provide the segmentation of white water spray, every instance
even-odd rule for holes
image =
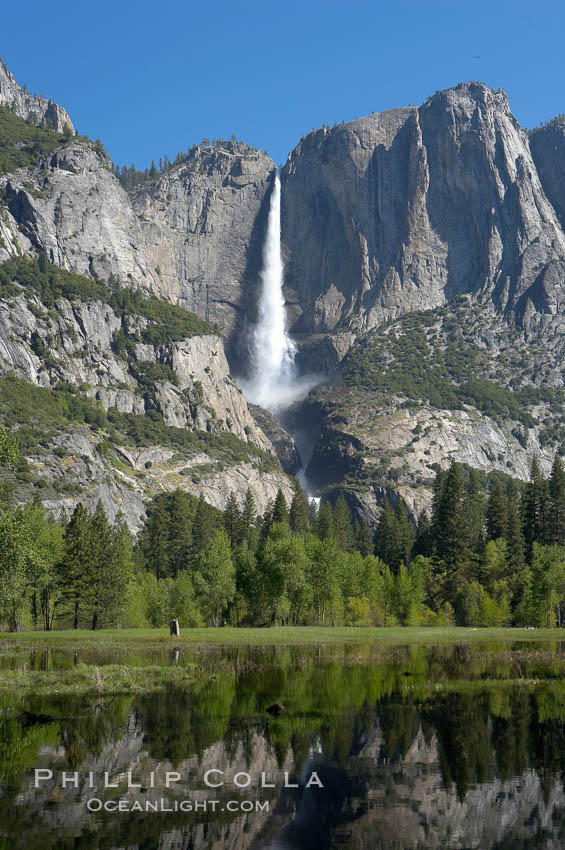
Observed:
[[[245,385],[246,394],[253,402],[271,410],[279,410],[289,405],[299,396],[302,389],[302,382],[298,382],[294,360],[296,349],[286,330],[285,303],[283,294],[284,268],[281,251],[281,187],[279,174],[277,170],[271,196],[265,244],[263,250],[263,267],[261,273],[261,292],[258,308],[258,321],[253,334],[251,355],[252,377]]]

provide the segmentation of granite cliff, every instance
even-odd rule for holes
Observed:
[[[383,495],[402,496],[415,513],[429,501],[434,465],[455,456],[486,472],[494,468],[524,479],[532,452],[541,452],[544,466],[565,443],[565,424],[562,417],[562,320],[565,273],[565,137],[561,118],[528,134],[513,117],[505,94],[478,83],[465,83],[431,96],[421,107],[398,108],[307,134],[290,154],[282,173],[282,241],[285,258],[287,307],[301,370],[320,372],[326,383],[283,419],[287,431],[309,430],[309,478],[316,489],[345,488],[351,502],[373,522]],[[21,162],[22,144],[0,175],[0,262],[43,255],[58,268],[188,309],[219,331],[220,390],[206,386],[206,400],[215,420],[199,404],[193,416],[181,399],[202,373],[210,364],[210,334],[154,352],[129,347],[121,364],[108,365],[109,371],[131,373],[127,360],[162,363],[175,371],[177,387],[161,380],[150,401],[169,427],[222,430],[270,454],[274,443],[285,468],[295,472],[298,461],[291,439],[262,411],[250,412],[235,386],[228,393],[229,372],[245,373],[249,328],[256,318],[257,285],[274,162],[265,154],[236,140],[197,144],[172,167],[128,191],[121,186],[101,145],[75,135],[63,108],[23,91],[4,68],[0,73],[0,104],[31,127],[44,121],[53,129],[53,139]],[[121,378],[92,380],[92,367],[69,347],[65,365],[41,372],[44,387],[57,379],[87,385],[105,408],[147,414],[148,406]],[[54,330],[22,320],[20,302],[4,325],[4,369],[37,383],[38,364],[23,366],[35,332],[54,357]],[[450,356],[455,345],[473,369],[477,352],[487,386],[464,392],[466,377]],[[420,361],[445,370],[439,393],[422,380],[410,386],[404,373]],[[403,351],[411,332],[402,322],[416,311],[427,337]],[[53,305],[55,324],[70,320],[64,300]],[[106,305],[99,320],[114,325]],[[29,338],[13,346],[25,327]],[[503,395],[500,405],[485,397]]]

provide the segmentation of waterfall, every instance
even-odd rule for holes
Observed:
[[[279,174],[277,170],[271,195],[266,237],[263,249],[263,266],[260,274],[261,290],[258,306],[258,321],[253,333],[251,349],[252,376],[245,384],[246,395],[255,403],[270,410],[279,410],[291,404],[302,388],[298,381],[294,362],[296,347],[286,331],[285,302],[283,294],[284,268],[281,250],[281,186]]]
[[[321,382],[321,375],[311,375],[299,376],[295,363],[296,347],[287,331],[283,290],[284,278],[284,266],[281,249],[281,185],[279,173],[277,169],[272,190],[265,241],[263,248],[263,262],[260,278],[261,287],[258,305],[258,320],[252,334],[250,353],[251,373],[249,379],[240,381],[248,400],[269,410],[287,427],[284,421],[284,411],[294,402],[304,398],[312,388]],[[304,465],[299,474],[302,486],[308,491],[305,469],[314,443],[306,438],[301,440],[307,450],[301,455]]]

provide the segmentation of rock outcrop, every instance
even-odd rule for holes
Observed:
[[[527,136],[511,113],[506,94],[476,83],[465,83],[431,96],[422,106],[386,111],[331,129],[317,130],[302,139],[283,169],[283,239],[288,258],[286,282],[296,300],[294,330],[308,333],[330,331],[342,325],[365,330],[410,310],[434,308],[460,293],[473,293],[492,300],[499,310],[523,322],[531,312],[554,313],[563,309],[565,266],[565,238],[556,213],[544,193],[529,147]]]
[[[556,118],[541,128],[534,130],[530,135],[530,148],[542,185],[547,196],[556,211],[562,226],[565,228],[565,114]]]
[[[44,122],[61,134],[67,128],[74,134],[74,128],[67,111],[57,104],[41,95],[33,95],[24,88],[20,87],[11,73],[0,59],[0,105],[10,108],[19,116],[27,120],[31,120],[38,124]]]
[[[257,299],[256,288],[260,269],[264,227],[267,215],[266,204],[276,165],[269,156],[243,143],[234,141],[219,142],[203,144],[191,149],[184,161],[163,174],[159,178],[132,191],[131,199],[146,241],[146,255],[152,268],[157,268],[160,281],[168,297],[218,326],[223,336],[232,342],[232,348],[237,355],[239,340],[234,339],[235,332],[245,330],[247,310],[254,318]]]
[[[81,416],[54,419],[48,396],[36,396],[43,437],[26,451],[30,468],[42,490],[41,499],[54,515],[70,511],[79,500],[93,506],[100,500],[112,519],[120,509],[133,530],[138,529],[146,499],[161,491],[180,488],[197,495],[202,491],[210,504],[222,509],[231,490],[242,503],[248,486],[252,488],[258,511],[262,513],[280,486],[289,499],[292,495],[291,483],[281,471],[268,438],[255,423],[243,395],[229,369],[221,338],[214,334],[196,335],[162,344],[134,343],[152,323],[142,316],[120,315],[106,302],[59,299],[49,311],[36,294],[22,289],[19,295],[0,300],[0,375],[16,377],[53,395],[59,387],[68,388],[78,405],[83,398],[90,405],[92,425],[79,424]],[[151,417],[162,424],[153,434],[126,440],[123,416]],[[136,356],[116,344],[125,328]],[[95,415],[96,407],[109,412],[111,436],[107,432],[107,425]],[[34,421],[17,421],[16,428],[36,428]],[[30,495],[20,484],[21,500]],[[182,439],[183,430],[195,437]]]
[[[10,243],[24,245],[30,253],[44,249],[51,262],[65,269],[92,277],[106,279],[111,274],[132,288],[141,288],[162,297],[167,295],[154,268],[150,266],[146,253],[144,238],[128,197],[113,174],[106,154],[93,143],[78,139],[42,157],[36,166],[0,176],[0,188],[9,217],[5,225],[12,231],[12,237],[3,250],[8,255]]]

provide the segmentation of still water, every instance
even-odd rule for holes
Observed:
[[[86,850],[120,848],[131,850],[320,850],[325,847],[382,850],[457,848],[551,850],[565,847],[565,646],[557,643],[504,644],[422,647],[347,646],[246,649],[185,649],[180,652],[96,656],[96,663],[196,664],[197,676],[191,687],[134,696],[88,698],[0,695],[0,847],[12,850]],[[1,664],[54,670],[77,662],[76,653],[38,651],[2,657]]]

